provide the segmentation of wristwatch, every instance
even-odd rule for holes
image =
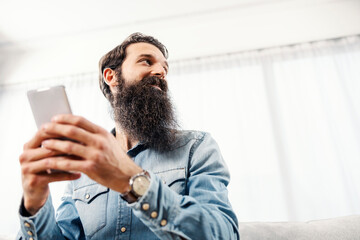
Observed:
[[[150,176],[148,172],[144,170],[144,171],[135,175],[130,178],[129,183],[130,187],[130,191],[127,192],[123,194],[121,194],[122,199],[123,199],[129,203],[131,203],[135,202],[143,196],[146,192],[149,187],[150,183]]]

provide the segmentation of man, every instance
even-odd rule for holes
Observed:
[[[100,87],[114,109],[115,129],[111,133],[81,117],[70,115],[60,115],[53,118],[51,123],[44,125],[29,142],[24,145],[24,151],[20,157],[24,195],[20,208],[21,231],[18,238],[27,239],[227,239],[238,239],[237,220],[228,200],[227,189],[229,174],[216,143],[207,133],[178,130],[167,88],[166,76],[168,71],[167,50],[160,42],[152,37],[136,33],[131,35],[121,44],[105,55],[100,61]],[[48,186],[50,182],[70,180],[59,208],[55,217]],[[62,140],[58,138],[69,138],[76,141]]]

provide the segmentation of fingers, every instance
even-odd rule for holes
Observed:
[[[76,126],[85,130],[92,133],[100,133],[107,132],[106,130],[95,124],[80,116],[77,116],[69,114],[64,114],[55,116],[52,118],[52,122],[63,124],[72,125]]]
[[[62,126],[68,126],[65,128],[58,126],[55,129],[56,124],[46,124],[40,128],[40,129],[30,141],[25,144],[23,148],[24,150],[34,148],[40,147],[43,141],[47,139],[58,138],[63,137],[67,137],[71,139],[74,139],[80,142],[87,143],[92,140],[90,133],[94,133],[109,134],[106,130],[94,124],[82,117],[69,114],[65,115],[59,115],[55,116],[52,120],[53,123],[58,123]]]
[[[37,148],[41,146],[42,141],[46,140],[44,139],[57,138],[61,136],[57,135],[56,135],[48,133],[44,131],[42,130],[44,129],[40,129],[33,137],[33,138],[26,143],[24,144],[23,149],[24,150],[35,148]]]
[[[81,177],[81,173],[69,172],[54,172],[49,174],[45,172],[42,172],[42,173],[27,175],[27,178],[23,180],[23,184],[28,193],[32,193],[37,191],[38,189],[36,188],[40,188],[42,190],[43,186],[48,186],[48,183],[60,181],[70,180],[74,180],[79,178]]]
[[[43,126],[43,130],[48,134],[53,135],[60,135],[63,137],[70,139],[89,145],[93,142],[93,134],[83,129],[76,126],[63,124],[53,123],[48,123]]]
[[[60,140],[52,139],[48,139],[50,140],[45,140],[42,145],[45,148],[51,151],[60,152],[64,153],[68,155],[73,155],[86,159],[88,156],[90,149],[83,145],[82,144],[71,141]]]
[[[62,154],[60,152],[45,148],[38,148],[34,149],[28,149],[20,155],[19,160],[20,163],[22,164],[26,162],[27,162],[35,161],[41,159],[58,155]]]
[[[23,164],[22,167],[22,172],[24,175],[27,174],[35,174],[49,176],[55,175],[59,175],[59,177],[63,176],[64,175],[59,174],[63,172],[52,171],[55,170],[59,170],[64,171],[67,173],[83,172],[87,163],[86,161],[73,159],[71,156],[55,156],[57,157],[52,157],[32,162],[28,164]],[[48,170],[51,169],[50,171]]]
[[[73,180],[77,179],[81,177],[81,173],[69,172],[54,172],[56,173],[47,174],[46,176],[50,181],[48,182],[53,182],[69,180]]]
[[[70,115],[58,115],[55,119],[52,123],[46,124],[43,127],[45,132],[50,135],[56,135],[56,136],[60,135],[67,138],[75,140],[87,146],[94,146],[102,149],[103,142],[99,136],[110,136],[110,133],[104,129],[96,125],[81,117]]]

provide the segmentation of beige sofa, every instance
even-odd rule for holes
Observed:
[[[255,222],[241,223],[239,224],[240,240],[360,240],[360,215],[350,216],[305,222]]]

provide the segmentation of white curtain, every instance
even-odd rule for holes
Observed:
[[[325,41],[196,59],[170,62],[170,73],[168,79],[171,92],[182,128],[209,131],[218,142],[230,170],[232,179],[229,188],[230,199],[240,221],[288,221],[316,219],[356,214],[360,214],[360,45],[360,36]],[[98,88],[97,73],[94,72],[24,84],[4,85],[0,86],[0,180],[2,192],[0,211],[4,216],[0,222],[0,234],[14,235],[18,228],[17,210],[21,195],[20,167],[17,160],[23,145],[34,133],[36,128],[26,97],[26,90],[45,86],[61,84],[66,86],[74,114],[82,115],[109,130],[114,126],[109,114],[109,106]],[[64,183],[58,183],[51,186],[55,205],[58,205]]]
[[[230,197],[239,219],[243,221],[269,221],[304,220],[333,217],[360,213],[360,46],[360,36],[296,45],[178,62],[171,64],[175,70],[169,81],[185,127],[210,131],[218,141],[231,171]]]

